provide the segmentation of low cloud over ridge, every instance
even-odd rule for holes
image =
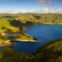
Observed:
[[[51,8],[45,7],[47,8],[43,8],[38,12],[41,13],[62,13],[62,8]]]

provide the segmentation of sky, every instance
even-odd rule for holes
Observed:
[[[0,0],[0,13],[62,13],[62,0]]]

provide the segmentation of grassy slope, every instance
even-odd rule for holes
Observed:
[[[8,27],[6,28],[10,27],[10,25],[7,18],[0,18],[0,28],[3,27]]]
[[[27,62],[28,58],[29,60],[30,55],[27,55],[22,53],[18,53],[12,49],[7,47],[4,47],[2,52],[1,50],[0,53],[0,62]]]
[[[57,24],[62,24],[62,14],[52,14],[48,13],[50,14],[23,14],[19,16],[18,17],[20,21],[21,19],[21,21],[26,23],[28,21],[35,23],[48,24],[54,24],[52,23]],[[28,18],[28,16],[29,16],[29,17]]]
[[[23,62],[62,62],[62,39],[59,39],[52,41],[39,48],[35,55],[31,55],[20,53],[18,53],[12,49],[7,47],[3,47],[5,48],[0,52],[0,62],[18,62],[16,61]]]
[[[8,22],[15,18],[2,17],[0,18],[0,33],[2,33],[8,30],[7,29],[10,29],[11,30],[11,32],[19,32],[20,30],[18,28],[14,27]],[[22,35],[22,33],[20,33],[21,34],[21,36],[19,36],[20,37],[14,38],[14,41],[16,39],[21,41],[21,40],[34,40],[34,38],[32,36],[29,36],[28,34],[24,33],[24,35]],[[4,36],[2,38],[2,35],[0,34],[0,40],[4,40],[5,41],[3,38]],[[5,37],[6,39],[8,39],[8,40],[12,40]],[[4,28],[5,28],[5,29]],[[21,30],[22,31],[22,30]],[[30,42],[31,42],[31,41]]]
[[[12,17],[17,18],[24,23],[27,23],[25,22],[29,21],[33,23],[37,23],[46,24],[62,24],[62,14],[51,13],[47,14],[38,14],[30,13],[26,13],[24,14],[9,14],[9,16],[14,16]],[[3,16],[8,16],[8,14],[5,15],[4,13]],[[1,15],[2,15],[2,14],[1,13]],[[1,18],[0,17],[0,19],[1,19]],[[4,20],[5,20],[5,19],[4,18]]]
[[[38,49],[34,57],[33,57],[28,61],[33,62],[62,62],[62,39],[57,39],[59,40],[55,40],[48,43]]]

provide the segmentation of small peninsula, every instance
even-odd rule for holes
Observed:
[[[7,46],[5,45],[9,46],[7,45],[12,45],[12,42],[10,41],[19,42],[36,42],[38,40],[34,37],[33,37],[26,33],[24,24],[17,19],[18,18],[6,17],[0,17],[0,46],[5,46],[3,45]]]

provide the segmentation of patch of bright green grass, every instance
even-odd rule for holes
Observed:
[[[0,30],[2,27],[6,27],[7,28],[12,26],[9,24],[8,18],[0,18]]]

